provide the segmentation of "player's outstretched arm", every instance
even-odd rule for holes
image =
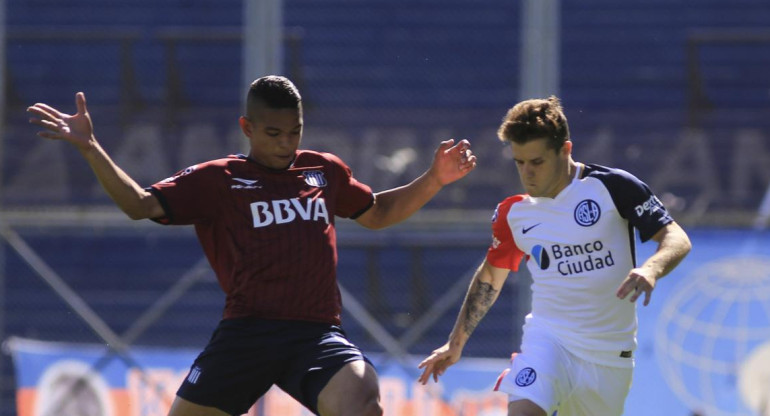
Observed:
[[[485,260],[479,267],[474,275],[453,329],[446,344],[433,351],[431,355],[421,362],[418,366],[423,372],[417,381],[425,385],[431,377],[437,382],[439,376],[444,374],[446,370],[460,359],[465,345],[474,330],[498,297],[503,284],[510,270],[493,267]]]
[[[164,212],[157,198],[139,186],[134,180],[115,164],[99,144],[93,132],[93,125],[87,109],[85,95],[79,91],[76,95],[76,104],[77,112],[71,115],[62,112],[44,103],[37,103],[29,107],[27,111],[30,115],[29,122],[44,129],[36,135],[51,140],[62,140],[74,145],[90,165],[101,185],[118,206],[122,210],[132,219],[154,218],[163,216]]]
[[[476,156],[470,151],[470,144],[468,140],[462,140],[456,144],[453,139],[441,142],[435,153],[431,167],[423,174],[407,185],[377,193],[375,197],[375,204],[355,221],[370,229],[381,229],[397,223],[409,217],[422,207],[446,185],[462,178],[476,167]]]
[[[676,267],[691,250],[691,243],[686,233],[675,221],[666,225],[651,238],[659,244],[656,252],[651,256],[639,267],[631,270],[616,292],[617,298],[624,299],[630,295],[629,302],[635,302],[643,292],[645,296],[643,303],[644,307],[648,305],[653,291],[658,280],[666,275]]]

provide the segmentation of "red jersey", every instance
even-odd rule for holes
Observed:
[[[348,165],[332,154],[298,150],[293,164],[286,170],[269,169],[242,155],[232,156],[195,165],[151,186],[150,190],[157,196],[165,210],[166,216],[154,220],[163,224],[194,224],[197,236],[226,296],[224,318],[247,317],[310,321],[340,324],[341,298],[336,279],[337,256],[334,217],[355,218],[371,207],[374,200],[372,189],[354,179]]]

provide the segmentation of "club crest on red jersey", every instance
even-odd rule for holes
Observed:
[[[327,184],[324,173],[318,170],[313,170],[311,171],[306,171],[302,172],[302,176],[303,175],[307,184],[314,187],[325,187]]]

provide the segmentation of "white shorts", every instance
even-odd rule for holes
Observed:
[[[527,399],[544,409],[547,415],[570,416],[619,416],[623,414],[624,403],[630,389],[633,369],[607,366],[593,363],[579,358],[565,349],[547,334],[532,331],[525,336],[521,352],[513,355],[510,368],[506,369],[498,379],[495,390],[509,394],[509,401]]]

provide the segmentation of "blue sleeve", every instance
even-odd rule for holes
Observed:
[[[674,221],[662,203],[652,192],[646,184],[628,172],[618,169],[607,168],[591,164],[588,174],[597,178],[606,186],[620,215],[639,231],[640,238],[643,242],[648,240],[657,232],[666,225]]]

